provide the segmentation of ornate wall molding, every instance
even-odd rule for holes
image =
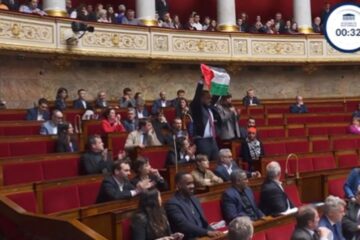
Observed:
[[[66,40],[67,33],[71,32],[71,20],[3,12],[0,16],[0,49],[11,51],[21,51],[35,53],[48,53],[70,55],[74,57],[141,59],[146,61],[150,59],[172,61],[212,62],[239,63],[307,63],[360,63],[360,53],[350,54],[341,53],[329,46],[323,36],[319,35],[257,35],[237,33],[217,33],[186,31],[177,31],[166,29],[92,23],[95,27],[95,33],[88,33],[74,46],[67,45]]]

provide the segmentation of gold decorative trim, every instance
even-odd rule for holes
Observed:
[[[229,25],[225,24],[224,25],[220,25],[216,28],[220,31],[225,32],[237,32],[239,31],[239,27],[235,25]]]
[[[68,15],[66,11],[64,10],[47,10],[45,11],[49,16],[60,17],[68,17]]]
[[[153,19],[141,19],[139,20],[140,24],[140,25],[147,26],[158,26],[158,21],[157,21]]]
[[[305,34],[313,34],[314,33],[312,27],[298,27],[298,32]]]

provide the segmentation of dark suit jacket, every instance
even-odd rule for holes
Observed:
[[[32,108],[27,110],[26,120],[29,120],[36,121],[38,116],[38,108],[36,107]],[[47,111],[46,110],[43,114],[43,117],[45,121],[51,120],[50,119],[50,113]]]
[[[2,3],[8,6],[10,10],[18,10],[19,6],[18,1],[16,0],[12,1],[14,2],[12,3],[11,4],[9,0],[2,0]]]
[[[162,107],[161,102],[161,100],[160,99],[156,99],[153,103],[151,111],[151,113],[155,115],[156,114],[157,114]],[[172,106],[172,102],[167,100],[166,101],[165,106],[168,107]]]
[[[151,177],[149,177],[151,181],[156,183],[156,188],[160,191],[164,191],[168,190],[168,185],[164,178],[161,182],[157,177],[156,177],[152,175],[149,176]],[[135,176],[135,177],[130,180],[132,181],[130,181],[133,186],[137,186],[137,185],[141,179],[140,178],[139,176]]]
[[[176,163],[175,154],[174,150],[169,150],[168,154],[167,155],[166,165],[168,166],[171,165],[175,165]],[[181,156],[179,152],[179,150],[177,155],[178,159],[178,164],[184,164],[194,162],[194,161],[195,160],[190,158],[188,162],[185,157],[186,156]]]
[[[244,208],[244,204],[241,199],[240,195],[237,189],[233,187],[230,187],[223,193],[221,202],[221,206],[224,218],[227,223],[231,222],[234,218],[241,216],[247,216],[247,215]],[[264,215],[261,211],[256,205],[256,204],[252,190],[248,187],[247,186],[244,190],[244,191],[250,202],[257,216],[257,219],[251,219],[254,221],[264,216]]]
[[[308,113],[308,109],[307,108],[305,104],[304,106],[304,104],[299,107],[297,104],[294,104],[290,106],[290,113]]]
[[[360,232],[358,229],[358,225],[357,216],[358,212],[360,209],[360,205],[356,204],[358,203],[350,202],[347,207],[347,211],[345,215],[342,220],[342,224],[343,234],[346,239],[352,239],[353,235],[354,237],[356,233],[360,233]]]
[[[261,189],[260,200],[259,206],[265,215],[269,215],[276,216],[280,213],[286,211],[288,207],[288,200],[290,204],[291,209],[292,208],[294,207],[287,195],[280,187],[275,181],[267,179],[262,185]]]
[[[65,110],[67,106],[66,107],[66,102],[61,99],[59,99],[59,98],[55,100],[55,109],[62,111],[63,111]]]
[[[332,231],[333,235],[333,240],[345,240],[345,239],[342,234],[342,230],[341,223],[335,223],[335,226],[332,226],[327,217],[323,215],[320,220],[319,223],[319,227],[325,227]],[[335,230],[336,227],[336,232]]]
[[[87,108],[84,108],[84,107],[81,100],[79,99],[75,100],[74,100],[73,104],[73,108],[76,109],[86,109],[90,106],[92,105],[88,102],[86,102],[86,104]]]
[[[243,103],[243,105],[248,106],[250,105],[250,97],[246,96],[245,96],[242,101]],[[260,105],[260,101],[257,97],[253,97],[252,103],[258,105]]]
[[[113,176],[109,176],[105,177],[101,185],[97,198],[96,202],[99,203],[115,200],[128,199],[132,198],[131,194],[131,190],[134,190],[135,188],[129,181],[125,182],[123,187],[123,191],[120,191],[120,189],[118,185]]]
[[[71,151],[70,145],[61,141],[57,141],[56,144],[56,151],[57,153],[70,152],[77,152],[78,150],[78,146],[76,141],[72,141],[72,143],[73,151]]]
[[[311,236],[311,235],[306,229],[302,228],[295,228],[295,229],[292,235],[291,240],[317,240],[320,238],[317,236]]]
[[[207,235],[207,230],[212,230],[209,225],[205,217],[199,201],[196,197],[192,196],[190,200],[191,200],[196,210],[199,214],[202,222],[202,227],[197,226],[193,215],[190,209],[188,204],[186,203],[184,199],[179,193],[175,193],[175,195],[166,203],[165,208],[172,231],[173,232],[180,232],[184,234],[184,239],[190,239]]]
[[[138,126],[138,122],[135,118],[134,123],[133,125],[128,119],[125,119],[123,122],[123,126],[124,126],[127,132],[131,132],[136,130]]]
[[[217,125],[221,123],[221,119],[215,108],[212,106],[208,107],[203,105],[201,101],[201,96],[203,89],[203,83],[198,83],[193,100],[190,105],[191,113],[192,111],[193,123],[193,136],[197,137],[195,136],[203,137],[206,125],[209,120],[210,114],[207,109],[210,109],[213,115],[216,126]]]
[[[228,172],[223,164],[219,164],[216,168],[214,172],[218,177],[222,178],[224,182],[229,181],[230,181],[230,176]],[[234,171],[238,169],[239,169],[239,167],[234,160],[233,162],[232,160],[232,164],[231,168],[233,172]]]
[[[108,103],[105,101],[101,101],[100,99],[96,99],[95,103],[95,107],[98,108],[102,109],[103,108],[107,108],[108,107]]]
[[[170,1],[166,0],[166,5],[163,4],[163,1],[159,0],[156,0],[156,10],[159,15],[160,18],[163,18],[163,15],[167,12],[169,12],[169,2]]]
[[[93,174],[108,173],[112,171],[112,166],[113,162],[109,159],[108,161],[104,161],[101,153],[95,153],[91,151],[88,151],[82,154],[80,159],[81,169],[84,174]]]

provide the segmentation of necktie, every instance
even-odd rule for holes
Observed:
[[[337,229],[336,224],[334,224],[332,225],[333,229],[333,240],[340,240],[340,238],[338,238],[338,233]]]

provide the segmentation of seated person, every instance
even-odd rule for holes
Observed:
[[[223,233],[216,231],[214,231],[208,223],[205,217],[200,203],[198,199],[194,196],[194,180],[191,174],[182,172],[178,172],[175,177],[175,182],[177,190],[173,197],[166,203],[165,208],[171,228],[173,232],[180,232],[184,234],[184,239],[193,239],[199,237],[205,236],[212,237],[218,237]]]
[[[216,184],[223,183],[223,180],[219,177],[214,174],[210,169],[209,171],[209,161],[206,155],[204,155],[198,154],[195,159],[196,167],[191,173],[194,179],[195,186],[198,187],[202,187],[211,186]]]
[[[344,187],[345,197],[349,199],[353,202],[357,201],[356,200],[356,194],[358,190],[358,186],[360,186],[360,168],[354,168],[350,173],[344,185]]]
[[[248,137],[244,140],[242,141],[241,148],[241,156],[243,161],[248,163],[249,167],[249,171],[253,171],[254,166],[253,166],[255,161],[261,161],[261,159],[264,155],[264,149],[262,144],[260,140],[257,139],[257,133],[256,128],[249,128],[248,131]]]
[[[352,134],[360,134],[360,118],[356,117],[353,117],[352,122],[352,123],[348,128],[348,132]]]
[[[247,175],[245,171],[239,169],[231,172],[231,184],[232,186],[225,191],[222,196],[221,203],[221,207],[225,221],[229,223],[237,217],[242,216],[247,216],[253,221],[261,219],[264,215],[260,209],[256,205],[255,199],[252,190],[247,186],[248,182]]]
[[[255,95],[255,91],[253,89],[249,89],[247,92],[246,96],[244,97],[242,101],[244,106],[253,106],[260,105],[260,101]]]
[[[307,205],[300,207],[296,217],[296,226],[291,236],[291,240],[322,240],[333,239],[329,237],[330,233],[329,229],[323,227],[319,227],[319,215],[317,210],[314,206],[310,205]]]
[[[231,173],[235,170],[240,169],[239,167],[233,159],[231,150],[229,149],[220,149],[219,154],[220,160],[214,172],[217,176],[221,178],[224,182],[230,181],[230,177]],[[261,177],[261,176],[260,172],[256,171],[257,172],[247,172],[248,179],[249,178],[254,177]]]
[[[139,181],[147,179],[148,180],[149,180],[152,187],[156,187],[159,191],[164,191],[168,190],[168,185],[157,169],[153,169],[150,164],[148,159],[143,157],[138,157],[133,164],[133,171],[134,171],[136,175],[131,181],[131,182],[135,187]]]
[[[352,117],[356,117],[360,118],[360,102],[358,105],[358,109],[357,110],[353,112]]]
[[[46,12],[42,11],[38,6],[39,5],[39,1],[37,0],[28,0],[26,4],[21,5],[19,9],[19,12],[25,13],[29,13],[41,15],[42,16],[47,15]]]
[[[136,130],[137,128],[138,130],[138,120],[136,118],[136,113],[134,108],[129,108],[127,114],[127,116],[125,120],[123,120],[123,124],[127,132],[131,132]]]
[[[144,100],[142,99],[137,99],[136,102],[136,117],[137,119],[141,119],[149,117],[149,114],[145,106]]]
[[[167,165],[175,165],[176,163],[176,157],[177,155],[177,163],[180,164],[188,163],[196,161],[195,160],[196,147],[195,145],[191,145],[188,139],[184,138],[176,140],[177,148],[177,154],[176,156],[174,150],[170,150],[168,153],[167,158]]]
[[[246,130],[249,128],[256,128],[256,122],[255,118],[251,117],[249,117],[247,122],[247,126],[245,127],[241,127],[240,130],[240,138],[245,139],[246,139],[248,135],[248,131]]]
[[[131,221],[132,239],[141,240],[154,240],[152,239],[162,240],[171,239],[176,240],[180,240],[183,238],[183,234],[179,233],[171,234],[170,226],[167,218],[166,213],[162,206],[162,201],[160,192],[156,189],[152,188],[147,191],[145,191],[140,194],[138,208],[137,212],[134,214]]]
[[[345,215],[342,220],[342,224],[343,236],[347,239],[355,239],[357,240],[360,233],[359,215],[360,205],[360,188],[358,187],[352,201],[349,202],[347,208]]]
[[[170,144],[171,144],[172,140],[172,138],[170,141],[171,135],[170,137],[171,128],[165,116],[162,111],[161,111],[157,113],[155,118],[153,118],[151,122],[155,132],[158,139],[163,145]]]
[[[38,106],[27,110],[26,120],[37,121],[48,121],[50,118],[50,114],[48,108],[48,101],[44,98],[40,98],[38,101]]]
[[[178,112],[181,108],[181,100],[184,99],[186,103],[185,96],[185,90],[181,89],[180,88],[177,92],[177,97],[172,100],[171,102],[171,106],[174,107],[176,112]]]
[[[172,127],[172,135],[176,135],[175,136],[176,139],[183,138],[188,138],[189,136],[187,131],[183,130],[183,126],[181,118],[176,118],[173,120]]]
[[[248,217],[244,216],[242,217],[238,217],[232,220],[229,225],[228,228],[228,240],[251,240],[253,236],[254,230],[254,228],[251,219]]]
[[[40,132],[41,135],[57,135],[58,131],[58,124],[62,123],[63,121],[63,115],[61,111],[57,110],[53,110],[51,120],[49,120],[45,122],[41,125]]]
[[[124,88],[123,91],[123,96],[120,98],[119,103],[120,108],[126,108],[135,107],[136,105],[135,100],[132,96],[132,90],[129,88]]]
[[[117,200],[129,199],[137,195],[147,189],[150,188],[150,184],[148,180],[140,181],[137,186],[133,186],[130,182],[128,178],[131,173],[130,167],[130,163],[124,160],[115,163],[112,169],[112,176],[106,176],[102,182],[97,198],[96,202],[99,203]]]
[[[323,209],[324,211],[322,217],[320,218],[319,225],[321,227],[325,227],[329,229],[331,231],[333,236],[333,240],[345,240],[345,239],[342,233],[342,229],[341,224],[343,217],[345,213],[346,202],[338,197],[337,197],[330,195],[325,200]]]
[[[107,149],[104,149],[104,143],[99,135],[93,135],[88,138],[87,145],[87,151],[82,154],[80,159],[81,169],[84,174],[91,174],[110,173],[112,169],[113,161],[110,154],[109,155]]]
[[[265,215],[277,216],[282,213],[294,207],[294,206],[284,190],[284,189],[280,180],[281,176],[281,168],[278,162],[273,161],[268,163],[266,167],[266,179],[261,187],[259,207]]]
[[[100,91],[98,94],[97,99],[95,101],[95,108],[103,109],[108,107],[108,104],[106,98],[106,93],[104,91]]]
[[[151,112],[154,116],[155,115],[163,108],[172,106],[171,105],[171,101],[168,101],[166,98],[166,94],[163,90],[159,95],[160,98],[155,100],[153,103]]]
[[[67,108],[66,104],[66,100],[68,97],[68,92],[66,88],[60,87],[57,91],[55,103],[55,109],[62,111],[63,111]]]
[[[73,101],[73,108],[76,109],[81,109],[85,110],[88,109],[89,105],[90,106],[92,105],[85,100],[86,96],[86,90],[82,89],[79,89],[77,93],[78,93],[78,99],[77,99]]]
[[[139,122],[138,130],[136,130],[130,133],[129,134],[126,140],[125,145],[125,149],[127,150],[131,150],[137,147],[144,148],[148,146],[161,146],[161,142],[159,141],[157,137],[150,121],[151,120],[145,119],[140,119]]]
[[[180,102],[178,103],[176,109],[175,107],[176,113],[176,117],[181,118],[182,118],[187,115],[189,115],[191,116],[190,110],[187,100],[184,98],[180,98],[178,101]]]
[[[296,96],[296,103],[290,106],[290,113],[308,113],[308,109],[307,108],[303,101],[303,97],[301,96]]]
[[[71,123],[63,123],[58,125],[58,136],[56,144],[56,152],[60,153],[65,152],[77,152],[78,150],[78,140],[75,134],[74,133],[74,129]]]
[[[0,10],[9,10],[9,7],[5,4],[4,4],[2,0],[0,0]]]
[[[126,132],[126,130],[124,126],[122,125],[121,120],[121,115],[116,113],[115,109],[111,108],[109,108],[104,111],[102,123],[102,128],[103,132],[108,133],[115,133]]]

